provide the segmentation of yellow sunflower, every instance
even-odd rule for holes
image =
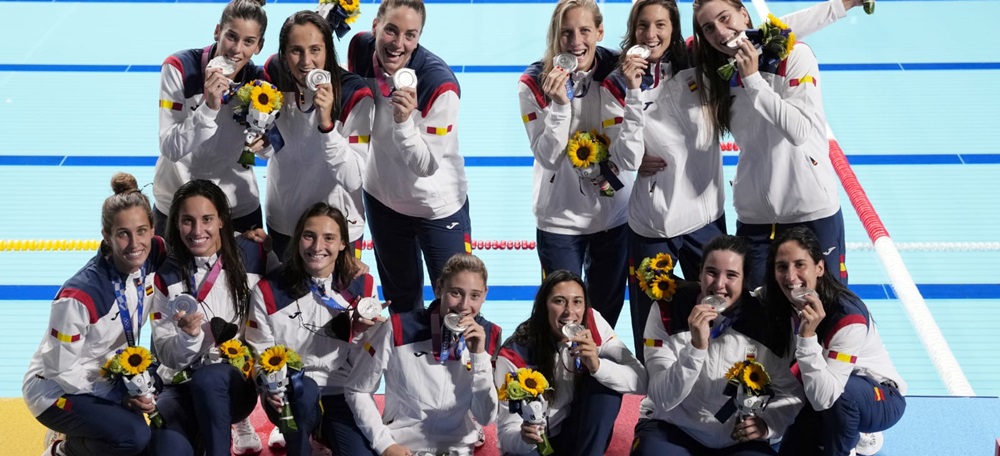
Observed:
[[[518,379],[521,386],[524,390],[533,396],[536,397],[542,394],[549,386],[547,381],[543,375],[539,372],[528,369],[520,369],[518,373]]]
[[[148,349],[140,346],[132,346],[127,348],[119,355],[123,373],[127,375],[137,375],[142,373],[149,367],[152,362],[152,356]]]
[[[288,360],[288,352],[285,346],[277,345],[266,349],[260,358],[260,367],[270,373],[278,371],[284,367]]]
[[[756,362],[750,362],[743,371],[743,383],[749,388],[755,392],[760,392],[766,386],[770,384],[770,380],[768,375],[761,364]]]
[[[506,383],[504,383],[498,390],[498,400],[502,401],[506,401],[507,399],[507,390]]]
[[[358,9],[359,5],[359,0],[339,0],[339,3],[346,13],[352,13]]]
[[[219,347],[220,353],[227,358],[231,359],[239,356],[243,356],[245,350],[243,344],[239,340],[235,339],[231,339],[222,343]]]
[[[648,282],[641,276],[642,275],[638,276],[638,283],[641,291],[648,294],[650,291],[650,286]]]
[[[786,48],[786,53],[790,54],[796,42],[796,37],[794,32],[790,32],[787,39]]]
[[[725,379],[734,379],[740,374],[743,369],[744,363],[742,362],[738,362],[729,368],[725,374]]]
[[[652,262],[652,267],[657,270],[661,271],[668,272],[672,270],[674,266],[673,260],[671,255],[662,253],[658,253],[655,257]]]
[[[252,358],[248,358],[241,369],[243,374],[248,378],[251,378],[253,370],[252,370],[254,363]]]
[[[280,108],[282,97],[281,93],[276,90],[273,86],[267,83],[262,83],[256,86],[251,89],[250,98],[251,105],[260,112],[265,113],[269,113],[276,109]]]
[[[676,291],[677,286],[675,281],[667,274],[658,274],[651,284],[650,292],[652,293],[652,299],[659,300],[670,300]]]
[[[773,14],[769,13],[767,18],[770,23],[780,29],[784,30],[790,27]]]
[[[594,164],[598,163],[598,145],[588,137],[583,137],[569,141],[567,148],[567,153],[573,166],[577,168],[584,168]]]

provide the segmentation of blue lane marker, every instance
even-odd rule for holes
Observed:
[[[971,299],[1000,299],[1000,284],[924,284],[917,286],[922,295],[926,299],[942,300]],[[27,300],[48,301],[53,299],[58,291],[59,286],[41,285],[0,285],[0,301],[23,301]],[[525,285],[496,285],[490,287],[489,300],[494,301],[532,301],[537,290],[537,286]],[[849,287],[864,300],[898,299],[889,284],[853,284]],[[434,297],[431,287],[424,287],[424,299],[430,302]],[[381,296],[382,291],[380,286],[378,290]]]

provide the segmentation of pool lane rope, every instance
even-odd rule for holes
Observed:
[[[973,396],[974,392],[972,388],[926,304],[887,230],[871,203],[850,165],[843,151],[833,135],[832,131],[827,125],[827,134],[829,141],[829,155],[834,168],[848,197],[872,242],[873,247],[882,265],[890,280],[890,284],[908,316],[940,377],[951,395],[958,396]],[[941,246],[945,243],[918,243],[920,247],[932,250]],[[972,243],[995,249],[997,243]]]

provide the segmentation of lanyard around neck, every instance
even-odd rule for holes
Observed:
[[[125,294],[126,285],[122,275],[118,274],[116,270],[112,268],[109,272],[116,296],[116,301],[119,311],[119,316],[125,335],[128,346],[135,346],[140,334],[141,329],[144,304],[144,290],[146,274],[144,265],[140,270],[140,278],[136,280],[136,291],[137,311],[136,316],[138,321],[133,330],[133,321],[128,307],[127,298]]]
[[[220,256],[210,270],[200,288],[197,288],[197,293],[195,294],[196,287],[195,274],[194,270],[189,277],[189,291],[196,296],[196,299],[200,302],[204,302],[221,272],[223,261]]]

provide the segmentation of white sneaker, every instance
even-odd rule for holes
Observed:
[[[478,438],[474,445],[475,449],[481,447],[485,444],[485,435],[484,428],[476,422],[476,426],[478,433]]]
[[[260,439],[248,418],[233,425],[232,426],[232,450],[233,454],[237,455],[256,454],[261,452],[263,447]]]
[[[270,433],[268,439],[268,446],[271,448],[283,448],[287,445],[284,437],[277,426],[275,426]]]
[[[871,456],[877,454],[884,444],[884,437],[882,432],[876,432],[874,433],[860,433],[860,439],[855,449],[857,455],[866,456]]]
[[[45,450],[41,456],[66,456],[63,448],[64,440],[54,440],[48,445],[47,445]]]

